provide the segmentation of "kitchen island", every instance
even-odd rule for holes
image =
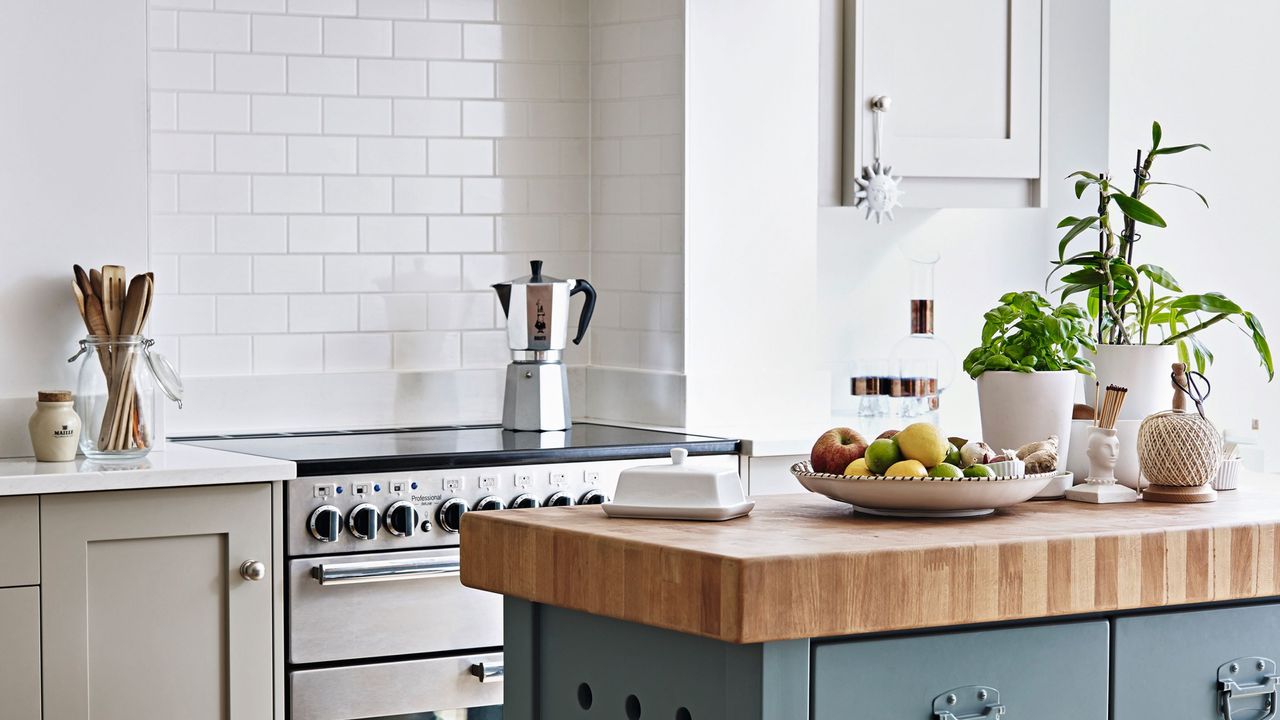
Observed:
[[[1280,643],[1280,483],[1255,475],[1206,505],[1029,503],[983,518],[929,521],[864,517],[818,495],[759,496],[752,516],[720,523],[608,519],[597,506],[466,515],[463,526],[463,584],[505,595],[506,715],[509,720],[604,718],[700,720],[750,718],[765,720],[995,717],[999,713],[1040,720],[1260,717],[1278,702]]]

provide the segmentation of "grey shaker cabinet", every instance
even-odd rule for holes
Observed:
[[[1026,627],[836,642],[814,641],[812,715],[815,720],[933,720],[935,699],[943,697],[941,709],[961,717],[980,714],[984,705],[1004,704],[1007,717],[1043,720],[1108,720],[1109,626],[1105,620]],[[957,690],[954,704],[945,703],[950,691]],[[987,688],[983,703],[978,698],[982,688]]]
[[[0,716],[8,720],[41,720],[40,676],[39,664],[40,652],[40,600],[39,587],[0,588]]]
[[[55,495],[41,497],[41,543],[44,720],[222,720],[270,720],[274,714],[273,671],[272,491],[269,484]],[[265,563],[268,576],[255,582],[242,577],[240,567],[246,560]]]
[[[1242,686],[1232,700],[1232,718],[1250,720],[1263,716],[1261,709],[1268,700],[1270,692],[1240,698],[1267,675],[1275,675],[1275,665],[1266,666],[1259,673],[1256,658],[1280,662],[1280,605],[1269,604],[1242,607],[1124,617],[1114,620],[1114,720],[1146,720],[1152,718],[1223,718],[1218,681],[1219,668],[1239,659],[1237,683]]]

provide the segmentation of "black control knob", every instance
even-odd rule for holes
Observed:
[[[550,495],[546,500],[544,504],[549,507],[562,507],[573,506],[575,503],[573,498],[561,491],[557,491]]]
[[[531,509],[541,507],[541,502],[536,498],[526,493],[518,496],[512,501],[511,506],[514,509]]]
[[[310,533],[318,541],[327,543],[336,542],[343,529],[343,517],[341,512],[338,508],[331,505],[324,505],[313,511],[308,522]]]
[[[584,493],[579,500],[577,504],[584,505],[601,505],[609,502],[610,498],[605,494],[599,490],[593,488]]]
[[[462,517],[469,509],[465,501],[455,497],[445,501],[440,506],[437,513],[437,520],[440,527],[450,533],[459,533]]]
[[[380,514],[377,508],[369,503],[361,503],[351,510],[347,519],[348,528],[356,538],[369,541],[376,540],[380,521]]]
[[[503,500],[495,496],[486,496],[477,502],[473,508],[476,511],[489,511],[502,510],[506,509],[506,505]]]
[[[394,503],[388,507],[385,516],[385,526],[390,533],[398,537],[412,537],[418,524],[418,515],[417,511],[410,502],[401,500]]]

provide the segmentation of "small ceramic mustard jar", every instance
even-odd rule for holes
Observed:
[[[37,396],[36,409],[29,421],[29,428],[34,454],[37,460],[43,462],[67,462],[75,459],[81,430],[81,420],[72,407],[72,393],[68,391],[40,391]]]

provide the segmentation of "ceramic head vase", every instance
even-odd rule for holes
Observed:
[[[1093,427],[1090,431],[1087,454],[1090,464],[1090,472],[1087,482],[1093,484],[1114,484],[1116,480],[1114,473],[1118,461],[1119,447],[1119,442],[1115,428]]]

